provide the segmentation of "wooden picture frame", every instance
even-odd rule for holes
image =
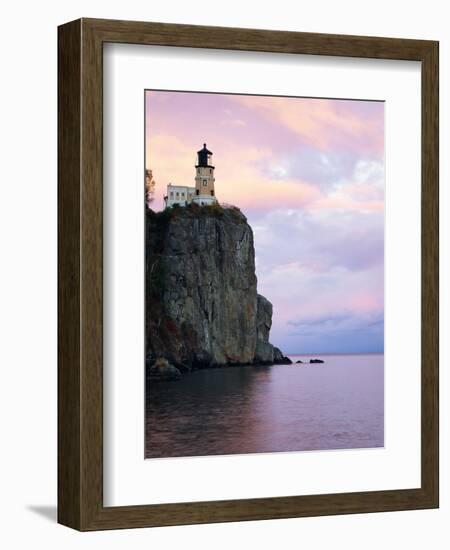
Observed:
[[[432,41],[318,34],[91,19],[80,19],[58,27],[58,34],[58,303],[58,522],[81,531],[279,518],[438,508],[438,43]],[[110,507],[103,506],[102,296],[102,46],[109,42],[219,49],[420,61],[422,69],[422,263],[421,464],[421,487],[416,489],[202,502]]]

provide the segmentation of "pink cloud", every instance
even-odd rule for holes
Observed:
[[[300,314],[314,318],[329,317],[339,323],[339,312],[350,311],[354,323],[363,322],[383,310],[384,108],[382,103],[351,101],[165,92],[148,92],[146,98],[146,161],[156,180],[155,210],[162,209],[167,183],[194,186],[196,153],[205,141],[214,154],[216,193],[220,201],[238,205],[247,216],[254,230],[259,291],[274,304],[273,334],[274,344],[289,345],[294,352],[297,338],[289,321],[298,319]]]
[[[369,108],[366,101],[362,107],[361,102],[323,99],[273,97],[257,96],[232,96],[232,100],[256,112],[259,116],[266,117],[275,122],[284,126],[302,138],[305,142],[325,151],[337,148],[351,148],[360,152],[381,154],[384,147],[384,126],[382,122],[383,104],[379,103],[372,103]]]

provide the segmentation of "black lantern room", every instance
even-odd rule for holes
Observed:
[[[212,152],[207,149],[206,144],[205,142],[203,145],[203,149],[197,152],[197,156],[198,158],[196,168],[202,167],[206,167],[215,168],[212,164]]]

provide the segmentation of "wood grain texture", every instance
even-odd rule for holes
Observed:
[[[82,410],[80,400],[80,252],[81,247],[80,230],[80,210],[81,152],[80,145],[81,123],[80,119],[81,109],[80,87],[81,83],[81,21],[59,28],[58,37],[58,522],[80,529],[80,512],[82,505],[79,480],[81,449],[79,436]]]
[[[432,508],[438,506],[438,44],[431,41],[333,35],[90,19],[82,19],[59,27],[58,104],[58,190],[59,315],[58,335],[58,521],[79,530],[91,530],[233,521]],[[420,61],[422,65],[422,483],[419,489],[269,498],[104,508],[103,503],[103,487],[102,294],[102,161],[102,47],[107,42],[286,53]]]
[[[439,341],[439,169],[439,55],[438,43],[433,43],[428,49],[422,63],[422,173],[421,220],[422,238],[422,325],[421,329],[422,357],[421,383],[422,387],[421,428],[422,450],[421,448],[422,487],[433,502],[438,506],[439,496]]]

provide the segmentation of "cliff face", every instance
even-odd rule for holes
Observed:
[[[274,362],[274,348],[269,342],[269,333],[272,321],[272,306],[268,300],[257,294],[257,281],[255,273],[255,256],[252,230],[243,214],[237,209],[223,209],[219,206],[205,207],[193,206],[170,209],[157,214],[147,211],[146,236],[146,335],[147,355],[149,363],[162,356],[175,365],[183,367],[194,367],[236,364],[269,363]]]
[[[272,323],[272,318],[273,308],[271,303],[263,296],[258,294],[257,297],[256,334],[255,362],[262,363],[272,363],[274,359],[274,348],[269,342],[269,335]]]

